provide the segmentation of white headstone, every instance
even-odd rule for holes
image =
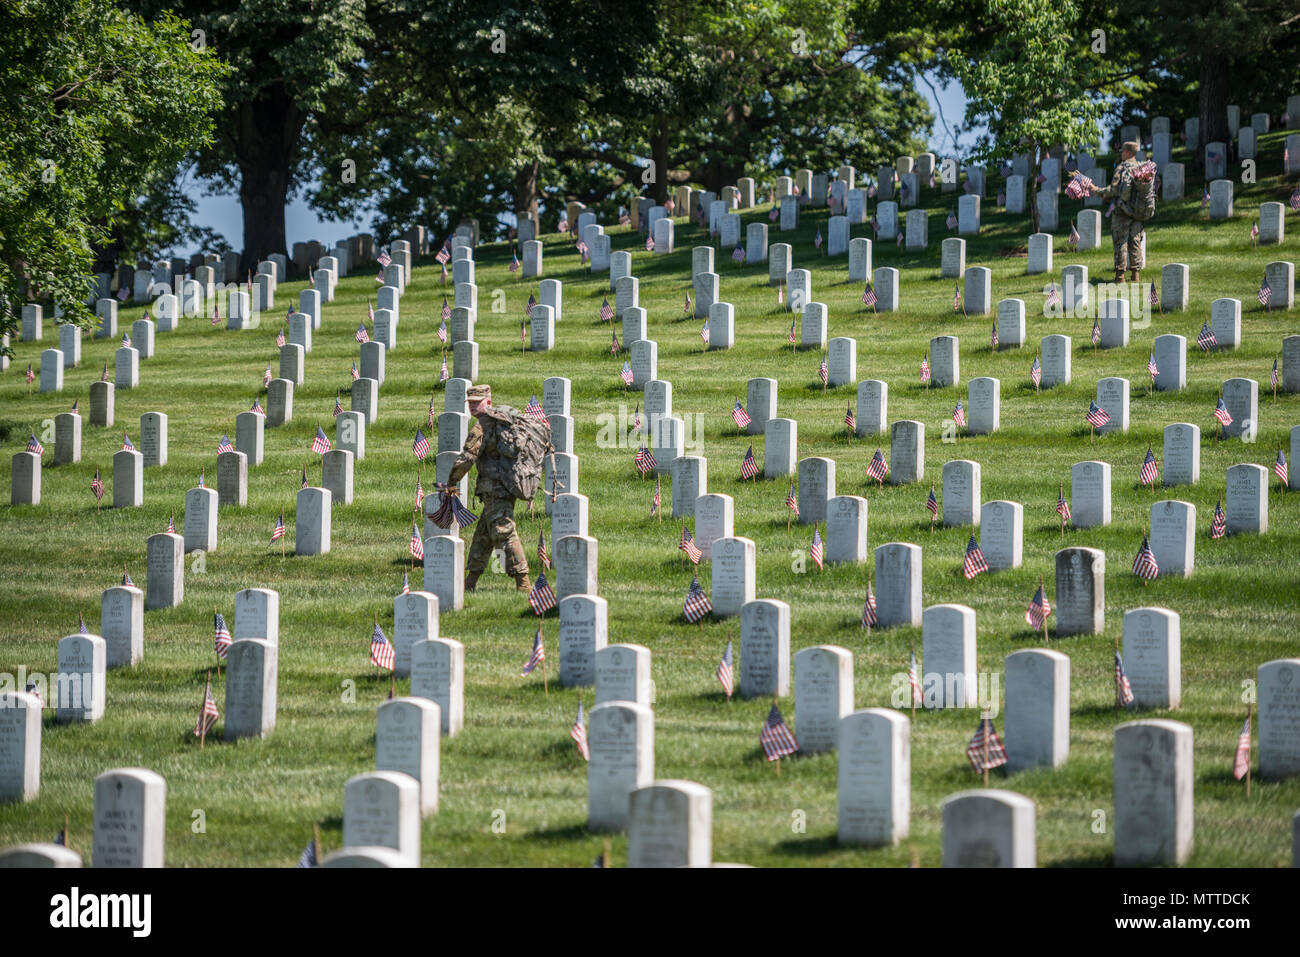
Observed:
[[[1021,503],[1010,501],[983,502],[980,513],[980,547],[991,570],[1004,570],[1018,567],[1022,564],[1023,546],[1024,511]],[[944,508],[947,513],[947,497],[945,492]]]
[[[1057,551],[1055,557],[1056,635],[1062,637],[1078,634],[1103,633],[1105,625],[1105,576],[1106,556],[1104,551],[1083,547],[1071,547]]]
[[[1259,757],[1259,776],[1265,780],[1280,780],[1300,774],[1300,658],[1287,658],[1266,662],[1257,668],[1259,729],[1258,739]]]
[[[1114,808],[1114,864],[1120,867],[1184,863],[1191,851],[1193,830],[1193,734],[1191,726],[1175,721],[1157,719],[1128,722],[1115,727],[1113,768]]]
[[[795,727],[800,753],[808,754],[834,750],[838,742],[840,721],[853,711],[853,655],[846,648],[830,645],[821,645],[802,649],[794,655],[795,701]]]
[[[649,708],[652,699],[651,654],[648,648],[633,644],[611,644],[599,649],[595,655],[595,705],[613,701],[625,701]]]
[[[893,542],[875,548],[875,585],[878,625],[883,628],[898,625],[920,626],[922,619],[921,596],[921,547],[913,544]]]
[[[628,826],[630,795],[637,789],[648,785],[654,776],[654,715],[648,706],[625,700],[611,700],[594,705],[588,714],[588,740],[590,755],[588,766],[588,828],[592,830],[621,830]]]
[[[92,863],[95,868],[159,868],[164,867],[166,795],[166,781],[155,772],[140,768],[107,770],[94,779]]]
[[[433,701],[438,705],[441,735],[454,736],[462,730],[464,722],[464,669],[465,647],[461,642],[448,638],[430,638],[411,645],[410,657],[411,695]]]
[[[628,835],[628,868],[659,867],[708,867],[712,861],[712,791],[706,787],[686,780],[660,780],[632,791],[629,800],[630,809],[627,823]]]
[[[905,715],[889,709],[873,708],[852,712],[841,720],[838,732],[838,771],[837,786],[838,808],[838,843],[889,847],[908,836],[910,816],[910,721]]]
[[[388,699],[379,706],[376,717],[376,771],[408,775],[417,782],[419,814],[426,816],[438,810],[441,721],[439,705],[430,699],[414,696]]]
[[[998,789],[959,791],[942,802],[942,857],[944,868],[1036,868],[1035,804],[1031,799],[1015,792]]]
[[[925,445],[925,430],[924,423],[914,420],[900,420],[890,424],[890,432],[889,481],[895,485],[909,484],[924,479]]]
[[[331,532],[332,495],[328,489],[307,487],[299,490],[296,500],[295,545],[295,554],[305,556],[323,554],[330,552]]]
[[[238,638],[227,649],[224,722],[224,738],[231,741],[246,737],[264,737],[274,730],[277,713],[278,673],[278,644],[263,638]]]
[[[711,600],[714,616],[718,619],[740,615],[744,605],[755,599],[756,575],[756,546],[753,540],[741,537],[725,537],[712,542],[712,577]]]
[[[395,850],[410,867],[420,866],[420,849],[421,789],[419,780],[404,772],[383,770],[354,776],[345,783],[342,843],[347,847],[381,846]]]

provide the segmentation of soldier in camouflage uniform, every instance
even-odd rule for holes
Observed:
[[[1121,147],[1122,161],[1117,167],[1109,187],[1101,188],[1094,185],[1091,194],[1114,200],[1114,207],[1111,217],[1111,228],[1114,250],[1115,283],[1123,282],[1125,268],[1131,271],[1131,280],[1138,283],[1144,262],[1144,222],[1132,218],[1134,193],[1133,174],[1137,166],[1136,155],[1140,145],[1134,141],[1125,141]]]
[[[491,558],[495,548],[503,548],[505,556],[505,571],[515,578],[517,591],[531,592],[528,561],[515,525],[514,516],[515,501],[502,478],[503,471],[511,468],[510,463],[499,455],[495,448],[483,449],[484,435],[482,425],[477,421],[468,434],[466,441],[449,474],[448,483],[453,485],[460,481],[477,461],[478,473],[474,494],[482,503],[482,508],[469,551],[464,588],[472,592]],[[475,384],[466,390],[469,413],[476,418],[491,405],[491,386],[484,384]]]

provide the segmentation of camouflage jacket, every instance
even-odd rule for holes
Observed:
[[[1101,198],[1115,200],[1116,211],[1126,216],[1131,216],[1133,207],[1134,187],[1133,172],[1139,164],[1135,157],[1121,162],[1117,167],[1113,176],[1110,186],[1103,188],[1097,195]]]
[[[496,420],[491,417],[477,420],[469,432],[462,450],[455,461],[449,475],[448,484],[458,483],[477,463],[477,478],[473,495],[478,499],[499,498],[513,498],[510,488],[510,475],[515,464],[498,452],[495,438]],[[514,409],[503,406],[494,410],[512,415],[520,415]],[[494,434],[485,437],[484,421],[488,422],[488,429]]]

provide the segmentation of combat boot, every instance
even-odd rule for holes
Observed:
[[[514,577],[516,584],[516,590],[525,593],[530,593],[532,589],[532,584],[530,580],[529,573],[525,570],[516,573]]]
[[[1140,282],[1140,270],[1136,269],[1131,270],[1131,282],[1135,283],[1135,284]]]
[[[482,570],[474,571],[472,570],[467,572],[464,582],[464,592],[471,592],[475,591],[477,582],[482,574]]]
[[[1114,283],[1118,285],[1124,283],[1124,270],[1121,268],[1116,268],[1115,271]]]

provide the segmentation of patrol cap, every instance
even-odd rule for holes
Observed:
[[[479,383],[470,386],[466,391],[466,401],[472,403],[491,399],[492,395],[491,385]]]
[[[1131,151],[1135,153],[1140,150],[1140,146],[1138,142],[1134,141],[1126,141],[1121,144],[1121,149]]]

